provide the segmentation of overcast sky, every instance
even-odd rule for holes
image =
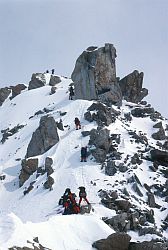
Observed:
[[[113,43],[117,50],[117,76],[122,77],[130,73],[136,69],[144,72],[144,87],[149,88],[149,95],[147,99],[155,108],[168,118],[168,87],[167,80],[168,58],[168,0],[0,0],[0,86],[14,85],[18,83],[28,83],[33,72],[43,72],[47,69],[55,68],[56,74],[60,74],[66,76],[70,76],[74,67],[77,57],[81,54],[83,50],[92,45],[102,46],[106,43]]]

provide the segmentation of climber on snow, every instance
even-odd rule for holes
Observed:
[[[76,117],[74,121],[75,122],[76,130],[81,129],[81,127],[80,120]]]
[[[69,100],[73,100],[74,93],[74,89],[72,85],[69,89]]]
[[[69,188],[67,188],[64,193],[59,202],[59,205],[63,205],[64,209],[64,213],[63,213],[64,215],[71,214],[76,214],[80,212],[80,209],[76,202],[75,197],[76,199],[76,195],[74,193],[73,194]]]
[[[81,190],[79,192],[79,199],[80,197],[79,203],[79,207],[82,201],[83,198],[87,203],[89,206],[90,204],[87,198],[86,199],[87,194],[85,190],[85,187],[82,186],[77,189]]]
[[[81,162],[84,162],[82,161],[86,162],[87,160],[86,161],[87,155],[87,147],[82,147],[81,150]]]

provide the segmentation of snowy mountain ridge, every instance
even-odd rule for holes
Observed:
[[[156,112],[152,113],[151,108],[146,102],[134,103],[123,100],[122,106],[116,106],[106,107],[113,117],[112,122],[108,125],[100,126],[98,114],[100,110],[88,110],[96,102],[85,100],[69,100],[68,89],[73,80],[62,77],[60,82],[56,86],[53,94],[49,83],[51,74],[42,74],[46,81],[44,86],[28,90],[27,86],[20,94],[11,99],[10,94],[0,108],[0,129],[1,133],[0,156],[0,209],[0,250],[15,249],[14,246],[25,247],[40,246],[32,239],[38,237],[39,242],[43,245],[44,249],[61,250],[65,249],[70,250],[80,249],[85,250],[93,249],[92,244],[101,238],[105,238],[116,231],[126,232],[132,237],[131,242],[156,240],[165,242],[168,234],[167,221],[167,172],[167,166],[158,162],[160,158],[155,161],[149,153],[153,150],[158,150],[167,153],[166,145],[168,121]],[[22,167],[22,161],[25,157],[33,133],[39,128],[40,119],[44,116],[53,117],[56,122],[62,120],[63,130],[58,129],[59,141],[43,154],[31,157],[31,159],[38,159],[38,167],[20,187],[19,178]],[[87,196],[93,208],[90,214],[63,215],[58,212],[60,208],[57,203],[67,187],[78,195],[78,186],[86,186]],[[44,169],[45,161],[48,156],[53,162],[52,167],[54,171],[51,175],[54,181],[51,190],[43,188],[48,177],[47,173],[37,174],[40,168]],[[105,128],[109,131],[109,145],[104,160],[97,162],[101,157],[95,154],[100,150],[98,138],[102,138],[107,143],[102,134]],[[161,122],[165,135],[165,139],[159,140],[154,139],[152,135],[158,132],[159,128],[152,127]],[[80,150],[82,146],[88,146],[89,154],[87,162],[80,162]],[[76,130],[74,123],[75,116],[81,120],[81,130]],[[32,190],[24,196],[24,191],[32,184]],[[86,118],[87,111],[92,116],[91,122]],[[117,223],[109,220],[116,217]],[[93,139],[93,132],[98,136]],[[89,131],[87,136],[81,135]],[[149,199],[151,193],[153,201]],[[154,114],[158,117],[152,118]]]

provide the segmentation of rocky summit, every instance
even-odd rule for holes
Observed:
[[[98,249],[103,250],[168,250],[168,121],[144,99],[149,91],[143,87],[143,79],[144,73],[135,70],[121,79],[116,74],[116,64],[117,54],[114,45],[108,43],[101,47],[91,46],[82,52],[76,62],[71,78],[64,77],[47,73],[33,73],[29,84],[17,84],[16,86],[6,87],[0,89],[0,187],[0,250],[24,250],[28,249],[71,250],[77,249],[84,250]],[[86,192],[80,193],[84,186]]]

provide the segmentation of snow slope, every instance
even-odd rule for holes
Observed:
[[[114,231],[101,220],[102,217],[111,217],[115,215],[115,211],[105,208],[100,202],[100,198],[97,193],[101,189],[111,190],[112,189],[117,190],[119,194],[126,185],[129,192],[133,192],[131,185],[126,183],[126,181],[134,171],[142,183],[153,183],[154,173],[149,171],[148,162],[143,163],[138,169],[131,168],[129,172],[123,173],[116,173],[113,177],[105,175],[104,171],[99,164],[95,162],[91,155],[86,163],[80,162],[80,147],[88,144],[89,136],[83,138],[80,130],[75,130],[74,123],[74,118],[78,116],[81,121],[82,131],[87,131],[97,127],[96,122],[90,123],[84,120],[84,114],[92,102],[84,100],[78,100],[72,101],[68,100],[68,88],[71,80],[62,77],[55,94],[50,95],[51,87],[47,85],[43,87],[31,90],[25,90],[13,99],[7,99],[1,108],[0,106],[0,130],[11,129],[19,124],[25,126],[7,139],[4,144],[0,144],[0,174],[6,174],[6,179],[0,182],[0,250],[6,250],[14,245],[21,246],[28,246],[27,240],[32,240],[32,238],[38,236],[41,244],[53,250],[87,250],[92,249],[91,245],[96,240],[106,237]],[[45,190],[42,185],[46,180],[46,175],[39,176],[36,180],[36,172],[31,176],[20,189],[18,177],[21,169],[21,160],[25,157],[28,144],[34,131],[38,128],[40,119],[44,114],[35,115],[36,111],[48,109],[48,114],[54,117],[56,121],[62,119],[64,127],[64,131],[58,130],[60,141],[43,155],[38,156],[41,167],[44,163],[44,159],[48,156],[53,159],[54,172],[52,176],[55,182],[52,191]],[[68,186],[78,195],[78,186],[85,186],[87,191],[89,201],[91,202],[94,209],[89,215],[70,215],[64,216],[57,214],[58,202],[60,197]],[[122,154],[123,159],[127,154],[132,155],[137,151],[137,143],[130,141],[127,124],[122,120],[124,113],[129,110],[128,103],[124,102],[120,110],[121,114],[114,124],[111,124],[108,128],[112,134],[117,133],[121,134],[122,141],[119,149]],[[129,125],[129,129],[138,131],[143,131],[149,139],[151,146],[157,143],[151,138],[154,123],[148,118],[134,118]],[[156,209],[157,227],[161,226],[161,219],[165,219],[167,210],[163,211]],[[24,197],[23,192],[28,185],[35,180],[34,189]],[[146,208],[148,206],[142,201],[140,205],[132,196],[130,201],[139,206]],[[158,176],[156,183],[165,183],[165,177]],[[167,204],[160,198],[158,203],[167,208]],[[132,233],[133,240],[137,239],[137,235]],[[148,235],[148,240],[155,237],[154,235]],[[68,112],[63,116],[59,115],[62,112]],[[143,200],[148,198],[144,195]],[[47,73],[47,78],[49,82],[49,76]],[[138,240],[144,240],[144,237]],[[166,125],[166,121],[162,122]]]

